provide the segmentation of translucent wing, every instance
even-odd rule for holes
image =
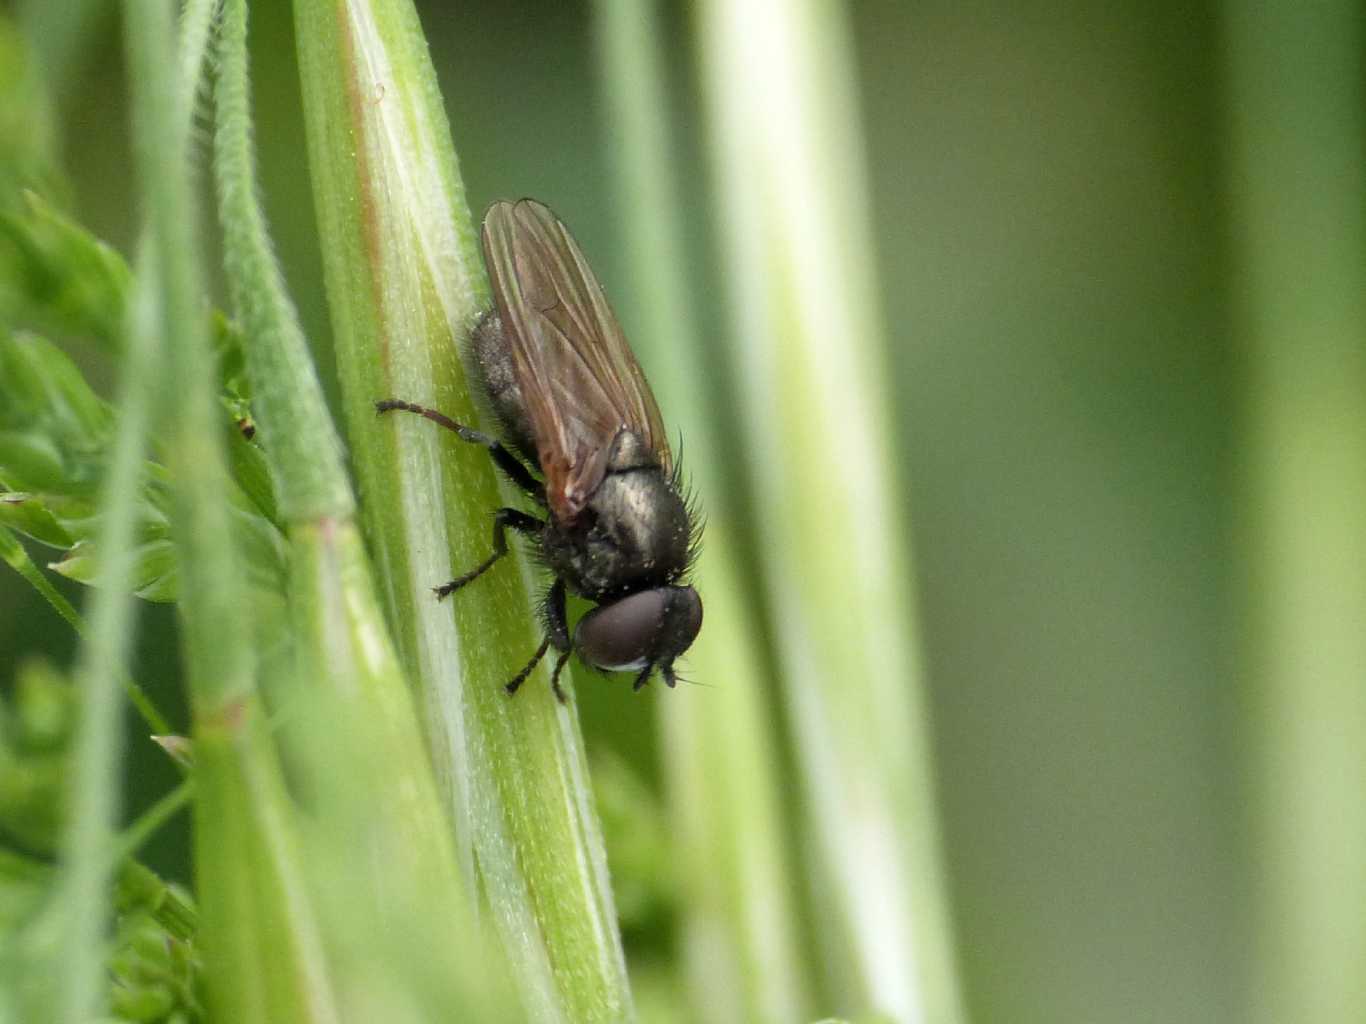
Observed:
[[[502,328],[546,483],[548,501],[555,515],[569,520],[578,515],[604,476],[613,443],[623,429],[632,432],[668,474],[672,469],[672,458],[657,403],[594,274],[570,233],[548,208],[532,199],[498,203],[490,208],[483,223],[482,244]]]

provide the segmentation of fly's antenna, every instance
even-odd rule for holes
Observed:
[[[707,688],[715,688],[716,684],[712,683],[703,682],[693,679],[687,678],[675,671],[674,672],[674,678],[675,682]],[[684,659],[680,658],[680,662]]]

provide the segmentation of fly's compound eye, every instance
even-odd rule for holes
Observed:
[[[609,604],[601,605],[581,618],[575,632],[575,645],[584,661],[598,668],[609,671],[637,671],[656,664],[667,665],[689,648],[702,625],[702,607],[700,598],[692,587],[666,586],[636,593]]]

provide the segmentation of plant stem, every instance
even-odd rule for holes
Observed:
[[[194,782],[190,779],[185,779],[159,799],[121,833],[115,847],[114,858],[116,862],[132,858],[151,837],[176,814],[190,804],[194,796]]]
[[[252,142],[246,50],[246,6],[243,0],[229,0],[223,11],[216,88],[215,174],[224,240],[224,265],[242,338],[255,415],[272,472],[280,519],[287,525],[331,517],[349,518],[355,508],[345,474],[341,445],[332,424],[299,322],[274,255],[258,195]]]
[[[595,7],[604,78],[603,92],[614,120],[613,145],[624,204],[626,263],[634,271],[638,321],[631,324],[632,343],[647,366],[659,400],[688,440],[688,470],[706,501],[707,533],[695,577],[707,607],[707,623],[688,655],[689,674],[701,680],[725,680],[725,685],[702,694],[685,692],[658,706],[684,890],[681,902],[682,930],[693,1015],[699,1020],[787,1022],[811,1017],[811,1004],[792,896],[799,889],[786,853],[778,787],[782,769],[764,704],[764,662],[749,597],[742,588],[730,519],[735,503],[723,499],[714,433],[700,390],[706,364],[684,280],[685,260],[677,214],[681,200],[670,152],[656,3],[647,0],[598,0]]]
[[[827,902],[824,957],[842,1009],[889,1012],[896,1020],[950,1022],[962,1019],[943,875],[941,871],[906,540],[910,525],[896,503],[898,463],[892,452],[884,339],[879,320],[850,45],[840,11],[818,1],[733,3],[709,0],[700,6],[699,29],[732,307],[734,367],[745,390],[746,453],[755,493],[766,496],[759,540],[783,688],[807,808],[817,891]]]
[[[460,358],[468,330],[488,303],[487,285],[425,42],[410,0],[296,0],[295,10],[310,158],[348,435],[362,498],[364,521],[400,658],[422,695],[430,744],[454,810],[459,848],[473,855],[528,1012],[537,1020],[607,1021],[631,1018],[633,1013],[576,717],[552,699],[542,666],[513,702],[501,688],[539,642],[531,604],[532,577],[523,559],[510,558],[467,592],[439,605],[430,590],[488,555],[490,512],[511,499],[500,491],[486,453],[416,417],[375,418],[374,401],[392,396],[438,408],[462,423],[478,422]]]
[[[355,523],[342,455],[293,305],[273,253],[258,195],[251,138],[245,0],[228,0],[224,10],[219,55],[215,165],[228,276],[243,331],[243,350],[252,383],[253,399],[291,548],[290,606],[297,655],[293,691],[282,698],[303,721],[282,731],[282,741],[308,768],[320,823],[308,836],[314,862],[330,863],[333,870],[313,872],[321,905],[327,908],[331,946],[343,960],[342,983],[403,988],[430,1020],[460,1006],[473,1016],[506,1015],[492,1004],[474,915],[455,860],[454,847],[411,698],[375,597],[373,578]],[[361,781],[347,769],[352,763],[369,765]]]
[[[1366,103],[1362,75],[1366,28],[1360,5],[1346,2],[1306,4],[1226,4],[1232,139],[1231,181],[1238,337],[1246,340],[1246,437],[1244,467],[1246,621],[1242,640],[1254,737],[1253,786],[1256,840],[1252,1020],[1359,1021],[1366,1011],[1366,804],[1366,687],[1366,574],[1366,287],[1366,149]]]
[[[129,73],[133,88],[135,156],[147,215],[151,263],[143,267],[149,288],[147,330],[163,348],[166,465],[176,485],[173,524],[180,560],[185,662],[194,716],[196,803],[196,872],[202,904],[204,949],[210,1000],[216,1014],[234,1021],[332,1021],[338,1019],[289,818],[290,810],[256,694],[253,633],[243,564],[235,544],[203,296],[195,211],[188,176],[188,99],[178,92],[170,9],[158,0],[126,0],[125,13]]]
[[[63,845],[63,899],[70,929],[63,943],[61,1009],[56,1020],[84,1020],[100,1013],[103,975],[103,934],[107,924],[106,887],[110,865],[106,846],[118,814],[118,766],[122,744],[117,691],[119,678],[125,674],[135,620],[131,593],[135,534],[142,474],[157,385],[157,337],[133,330],[128,346],[115,439],[101,502],[103,521],[99,542],[106,559],[100,584],[93,592],[90,628],[82,644],[75,676],[82,693],[80,721],[75,744],[70,820]]]

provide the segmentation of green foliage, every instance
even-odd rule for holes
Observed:
[[[70,357],[34,329],[95,341],[117,353],[129,314],[130,270],[118,254],[35,195],[28,195],[21,214],[0,214],[0,524],[65,553],[50,566],[66,577],[89,585],[100,575],[98,495],[110,455],[114,423],[112,406],[96,394]],[[228,494],[257,595],[262,599],[260,622],[273,623],[283,588],[283,556],[272,484],[260,447],[245,436],[241,426],[252,421],[239,332],[221,314],[210,314],[221,391],[224,425],[236,488]],[[150,464],[138,505],[132,591],[143,599],[167,602],[178,598],[178,566],[170,531],[171,485],[163,467]]]
[[[80,712],[80,697],[72,683],[50,666],[34,662],[20,669],[12,700],[0,703],[0,833],[13,848],[0,848],[0,1020],[8,1008],[21,1020],[41,1020],[52,994],[45,979],[29,976],[24,984],[3,984],[17,975],[38,973],[30,966],[40,961],[52,934],[49,925],[61,911],[59,876],[51,861],[67,823],[75,725]],[[195,945],[195,916],[188,892],[169,885],[147,868],[131,860],[121,865],[107,895],[114,912],[114,929],[108,944],[108,1001],[113,1020],[145,1024],[187,1024],[202,1019],[198,999],[199,963]]]
[[[17,211],[0,207],[0,322],[31,325],[34,329],[52,336],[90,338],[113,352],[121,345],[131,275],[123,258],[69,219],[36,193],[24,192]]]
[[[190,1024],[204,1019],[202,1000],[202,963],[194,938],[195,920],[189,894],[181,887],[168,884],[148,869],[130,861],[119,873],[113,886],[112,899],[116,917],[108,956],[110,1013],[118,1019],[141,1024]]]
[[[187,892],[170,887],[146,868],[131,864],[122,871],[107,897],[114,909],[114,922],[105,953],[107,968],[105,997],[110,1015],[103,1020],[131,1024],[192,1024],[204,1020],[201,995],[202,967],[192,931],[177,930],[164,923],[164,903],[173,898],[181,915],[189,908]],[[0,1018],[27,1022],[52,1019],[48,1008],[55,996],[51,989],[52,977],[44,977],[34,968],[50,951],[51,924],[59,897],[58,874],[49,864],[0,849]],[[130,887],[129,878],[139,880]]]
[[[68,355],[44,338],[28,333],[0,333],[0,504],[0,523],[46,545],[68,549],[51,567],[65,577],[92,584],[100,575],[98,494],[110,453],[114,423],[111,407],[92,390]],[[237,388],[224,394],[224,433],[237,455],[233,465],[237,487],[226,495],[258,596],[265,602],[260,620],[269,623],[283,593],[283,540],[270,518],[274,513],[272,490],[259,447],[242,436],[237,422],[248,410]],[[175,601],[178,595],[178,564],[171,536],[170,510],[173,499],[171,482],[161,465],[149,464],[138,507],[132,592],[149,601]]]
[[[618,918],[623,929],[646,931],[671,925],[679,897],[678,880],[673,868],[675,847],[660,800],[630,764],[618,756],[606,752],[591,757],[593,788],[607,852]]]
[[[41,663],[31,663],[20,669],[12,701],[0,704],[0,834],[11,836],[28,852],[49,856],[56,848],[66,818],[69,752],[77,698],[70,684],[51,667]]]
[[[48,101],[27,39],[16,28],[8,18],[0,17],[0,213],[18,208],[20,190],[31,188],[54,194],[62,193],[65,186],[54,159],[54,126]]]
[[[477,421],[460,352],[469,323],[489,303],[473,227],[425,43],[409,0],[297,0],[295,7],[309,146],[352,466],[367,501],[358,524],[343,454],[265,223],[254,167],[245,2],[188,0],[176,40],[168,6],[129,1],[125,21],[142,237],[134,268],[65,213],[50,175],[49,117],[39,75],[0,68],[0,142],[13,136],[19,157],[0,168],[0,555],[79,630],[83,622],[34,562],[29,549],[56,549],[51,571],[99,590],[79,672],[82,700],[51,669],[26,668],[12,709],[0,709],[0,834],[22,851],[0,851],[0,981],[38,992],[0,1010],[33,1021],[87,1017],[102,999],[120,1021],[429,1021],[463,1010],[471,1019],[602,1020],[688,1020],[685,1007],[708,1006],[712,1019],[798,1020],[816,1004],[815,961],[797,925],[798,858],[790,852],[777,733],[764,705],[765,656],[738,558],[743,532],[723,510],[701,568],[711,617],[693,665],[729,685],[666,719],[668,809],[625,761],[603,756],[588,770],[574,702],[555,704],[542,675],[510,703],[499,686],[535,645],[534,569],[509,557],[475,599],[436,605],[428,588],[487,553],[489,509],[509,499],[484,454],[413,419],[375,420],[373,399],[396,394]],[[673,279],[681,228],[650,212],[676,206],[659,112],[666,104],[648,28],[625,5],[606,6],[624,143],[622,171],[639,227],[629,238],[646,301],[669,326],[646,329],[667,365],[660,394],[700,418],[702,373],[685,290]],[[178,605],[193,722],[188,779],[116,840],[118,707],[111,696],[132,636],[126,593]],[[204,306],[205,256],[191,171],[190,123],[205,66],[215,68],[213,172],[234,323]],[[182,804],[194,799],[197,900],[122,858]],[[61,345],[72,338],[123,375],[119,401],[104,400]],[[851,745],[837,761],[875,792],[886,764]],[[648,946],[628,984],[620,927]],[[75,54],[92,7],[82,4],[58,48]],[[858,878],[824,878],[840,912]],[[932,914],[922,937],[932,958],[945,936]],[[843,919],[828,929],[836,945],[863,942]],[[861,329],[868,296],[846,297]],[[912,967],[910,951],[894,947],[884,962]],[[900,704],[864,695],[873,715]],[[813,846],[839,832],[818,821]],[[784,308],[794,336],[811,326]],[[56,871],[24,852],[59,856]]]
[[[487,453],[416,417],[375,419],[375,399],[397,397],[436,407],[462,423],[478,423],[480,413],[461,359],[467,329],[490,302],[474,226],[427,48],[411,0],[296,0],[294,11],[311,171],[347,436],[362,502],[362,523],[372,550],[398,655],[418,694],[430,747],[448,798],[460,855],[470,879],[478,878],[528,1016],[536,1020],[615,1021],[634,1014],[571,683],[568,707],[561,707],[550,693],[546,658],[511,702],[501,687],[541,639],[532,606],[540,587],[520,551],[507,557],[466,599],[436,603],[430,589],[488,555],[490,510],[516,500],[502,489]],[[385,69],[377,91],[375,68]]]

